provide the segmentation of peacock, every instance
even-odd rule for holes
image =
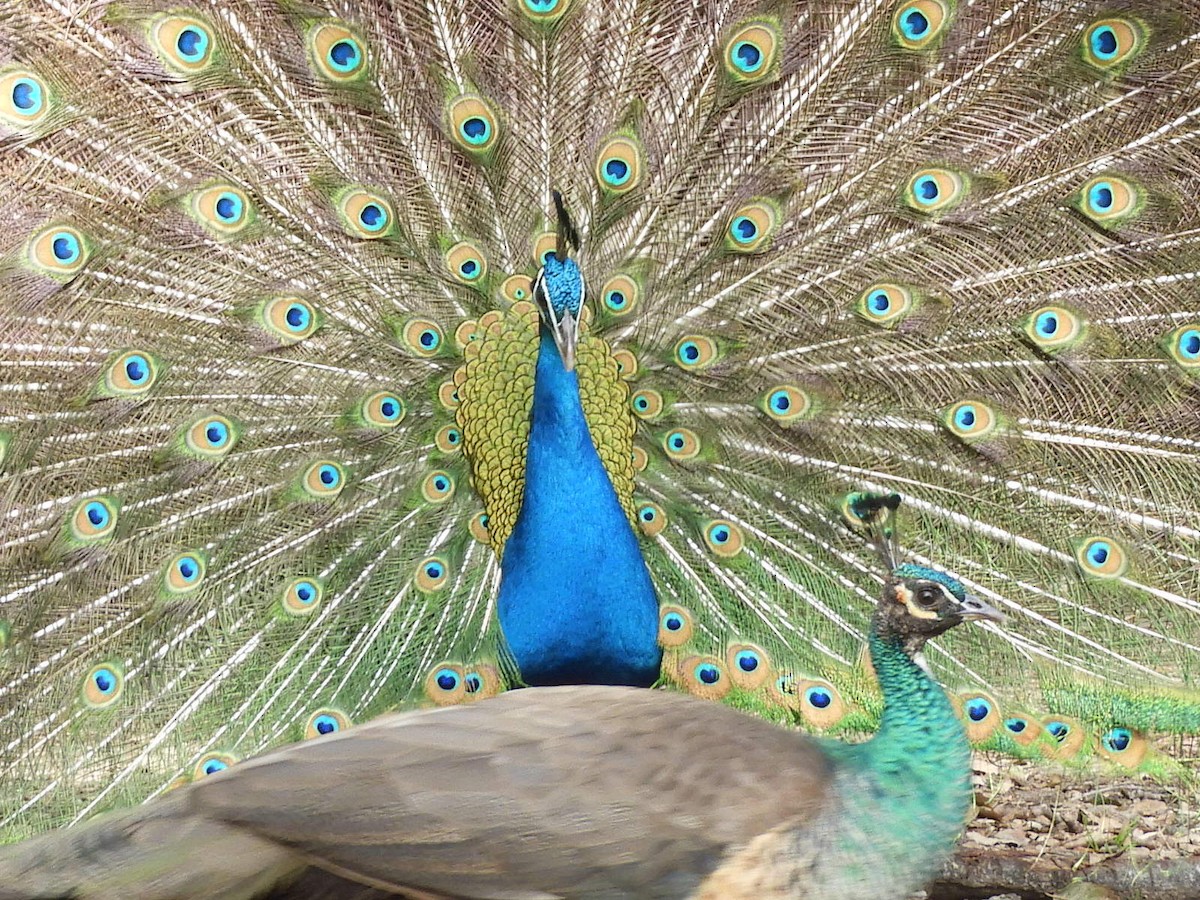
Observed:
[[[367,896],[750,898],[816,896],[838,900],[904,897],[931,879],[954,844],[970,802],[970,750],[962,723],[942,690],[914,659],[928,639],[968,620],[1004,620],[997,611],[967,594],[959,581],[932,568],[893,564],[871,620],[869,646],[887,706],[878,735],[865,743],[847,744],[807,736],[683,694],[623,687],[569,686],[512,691],[480,703],[388,716],[329,738],[294,745],[173,792],[168,798],[8,849],[0,859],[0,898],[136,896],[148,900],[193,896],[218,898]]]
[[[588,683],[674,689],[833,736],[856,737],[880,727],[883,695],[864,643],[883,579],[862,534],[864,497],[903,494],[902,558],[955,572],[963,588],[1008,616],[1002,637],[964,628],[929,642],[923,661],[951,693],[973,744],[1013,754],[1177,772],[1162,735],[1200,733],[1200,395],[1199,6],[1083,0],[716,0],[678,4],[655,0],[4,1],[0,36],[0,834],[12,841],[153,797],[286,743],[342,731],[396,707],[470,704],[514,687]]]

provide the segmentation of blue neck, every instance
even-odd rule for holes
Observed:
[[[658,678],[662,654],[657,644],[658,602],[636,537],[594,447],[580,401],[576,372],[566,372],[551,336],[543,329],[539,348],[522,505],[515,527],[504,549],[498,606],[501,627],[525,682],[531,685],[586,683],[648,686]]]

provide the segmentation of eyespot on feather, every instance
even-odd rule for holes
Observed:
[[[194,75],[205,70],[213,63],[216,44],[214,32],[210,23],[196,16],[171,13],[155,17],[149,24],[148,33],[149,43],[162,62],[170,69],[184,75]]]
[[[83,544],[92,544],[111,538],[118,522],[119,504],[111,497],[95,497],[80,502],[75,508],[69,519],[69,526],[72,537]]]
[[[490,103],[478,94],[464,94],[451,101],[447,108],[447,116],[451,138],[463,149],[472,154],[486,153],[494,148],[499,138],[500,131],[498,118]]]
[[[618,135],[610,138],[603,143],[598,151],[594,174],[598,184],[602,190],[615,195],[625,194],[638,186],[642,176],[642,150],[637,141],[628,136]]]
[[[812,727],[823,730],[830,728],[839,723],[845,715],[845,706],[838,691],[827,681],[815,679],[806,679],[796,682],[796,690],[800,714],[804,721]]]
[[[449,576],[449,567],[442,557],[432,556],[419,561],[415,568],[414,583],[418,590],[424,593],[434,593],[445,587]]]
[[[31,70],[22,68],[11,68],[6,70],[0,70],[0,121],[23,133],[27,133],[46,120],[51,110],[51,91],[43,78]]]
[[[764,686],[772,674],[769,655],[761,648],[750,643],[733,643],[726,649],[725,660],[728,674],[735,686],[744,690],[756,690]]]
[[[887,282],[882,282],[871,285],[860,295],[854,309],[860,317],[871,324],[886,328],[894,328],[905,320],[914,310],[914,299],[912,291],[903,285]]]
[[[926,168],[918,171],[911,176],[904,189],[904,201],[909,208],[921,214],[931,214],[947,212],[958,206],[968,193],[969,183],[964,175],[944,168]]]
[[[229,183],[216,183],[192,193],[189,202],[191,217],[217,238],[231,238],[243,233],[256,218],[256,210],[245,191]]]
[[[1146,29],[1138,20],[1113,16],[1097,20],[1085,29],[1082,45],[1083,60],[1094,67],[1103,70],[1117,69],[1130,62],[1140,54],[1146,42]]]
[[[899,46],[907,50],[922,50],[929,49],[938,43],[949,23],[953,9],[951,4],[942,0],[903,0],[897,6],[892,22],[892,30],[893,36]]]
[[[471,242],[463,241],[453,246],[446,253],[444,258],[446,266],[452,278],[461,283],[469,285],[479,284],[487,275],[487,262],[481,250]]]
[[[658,637],[658,643],[665,648],[676,648],[686,645],[694,633],[694,624],[690,612],[683,607],[675,605],[662,605],[660,609]]]
[[[309,28],[306,38],[310,61],[315,72],[332,83],[351,83],[363,80],[369,71],[367,54],[365,44],[360,37],[340,22],[328,21],[318,23]]]
[[[700,454],[701,446],[699,438],[693,431],[685,428],[676,428],[666,433],[662,439],[662,447],[670,459],[677,461],[687,461],[695,458]]]
[[[82,697],[85,704],[92,709],[101,709],[113,705],[122,695],[125,683],[123,668],[115,662],[105,662],[92,667],[84,677],[82,687]]]
[[[79,272],[90,258],[91,252],[90,243],[80,231],[67,225],[53,225],[36,231],[28,242],[27,259],[34,268],[50,276],[62,279],[70,278]]]
[[[722,61],[726,75],[736,84],[754,84],[764,81],[774,74],[775,63],[782,40],[776,23],[763,20],[747,22],[738,27],[725,42],[722,55]]]
[[[287,583],[282,593],[281,604],[284,612],[291,616],[302,617],[310,615],[320,607],[324,590],[321,582],[317,579],[301,577],[293,579]]]
[[[680,662],[680,674],[683,685],[688,692],[703,699],[719,700],[727,696],[732,686],[732,682],[721,661],[714,656],[691,656]]]
[[[1075,558],[1081,573],[1090,578],[1101,580],[1110,580],[1119,578],[1127,572],[1129,565],[1129,555],[1123,545],[1112,538],[1100,535],[1089,535],[1075,542]]]
[[[392,204],[381,194],[362,187],[352,187],[341,190],[334,198],[335,206],[343,224],[344,231],[352,237],[368,240],[374,240],[392,237],[396,232],[396,220]]]
[[[223,771],[239,762],[236,754],[225,752],[215,751],[204,754],[198,761],[193,769],[192,778],[196,780]]]
[[[466,687],[462,667],[455,663],[443,662],[432,669],[424,681],[424,692],[427,698],[439,706],[450,706],[460,704],[466,697]]]
[[[815,410],[815,406],[809,394],[797,386],[785,384],[770,388],[760,399],[760,407],[768,416],[784,425],[789,425],[810,418]]]
[[[744,537],[741,529],[730,521],[723,519],[715,519],[705,524],[703,528],[703,536],[706,546],[717,556],[728,559],[738,556],[744,548]]]
[[[320,500],[331,500],[337,497],[345,487],[346,477],[345,469],[339,464],[327,458],[311,463],[304,472],[301,481],[304,492],[312,498]]]
[[[757,199],[739,207],[730,218],[726,231],[726,246],[733,251],[743,253],[752,253],[766,248],[778,227],[780,216],[780,211],[777,205],[764,199]]]
[[[341,711],[333,708],[321,708],[311,714],[305,724],[304,739],[312,739],[345,730],[351,726],[352,722],[348,715]]]
[[[184,551],[173,557],[166,565],[163,576],[163,586],[169,594],[180,595],[190,592],[200,587],[204,580],[207,569],[207,559],[205,554],[199,551]]]
[[[425,500],[431,503],[441,503],[450,499],[455,491],[455,483],[453,477],[444,471],[436,470],[428,474],[423,481],[421,491]]]

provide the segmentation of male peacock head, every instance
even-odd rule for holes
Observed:
[[[534,282],[533,291],[544,325],[552,336],[566,370],[574,369],[579,326],[585,295],[585,286],[579,267],[568,255],[570,247],[578,249],[579,239],[559,193],[555,190],[553,194],[558,217],[557,246],[555,251],[546,255]]]
[[[1005,617],[998,611],[967,592],[961,583],[949,575],[921,565],[905,564],[896,567],[886,581],[882,599],[875,613],[874,626],[877,635],[899,639],[910,656],[915,656],[928,639],[936,636],[965,621],[980,620],[1002,623]]]

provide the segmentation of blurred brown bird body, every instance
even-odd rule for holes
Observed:
[[[818,814],[832,784],[832,764],[814,741],[727,708],[673,693],[608,687],[524,689],[476,705],[388,716],[341,734],[283,749],[186,787],[156,803],[20,846],[20,856],[0,863],[0,896],[63,896],[161,898],[188,896],[201,883],[206,897],[251,897],[295,871],[298,880],[271,896],[354,896],[355,887],[303,869],[313,866],[408,897],[468,897],[765,896],[742,870],[776,854],[777,830]],[[73,841],[88,878],[49,863],[45,854],[60,854],[64,837]]]

